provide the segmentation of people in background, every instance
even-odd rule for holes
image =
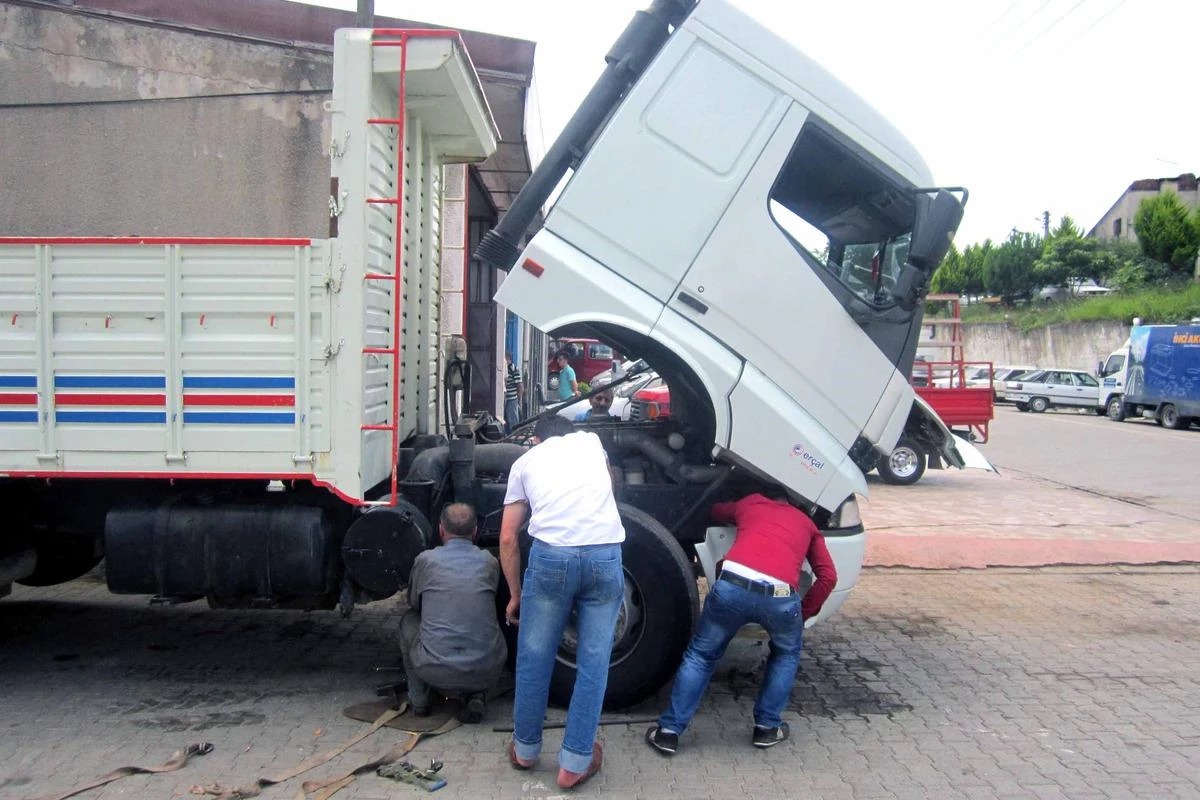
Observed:
[[[608,389],[589,396],[590,409],[579,413],[574,418],[574,422],[591,422],[615,420],[619,418],[610,413],[614,395],[612,390]]]
[[[562,350],[556,355],[556,360],[559,371],[558,398],[561,402],[576,397],[580,395],[575,371],[570,365],[568,351]]]
[[[412,567],[408,592],[409,611],[402,617],[400,629],[401,653],[408,683],[408,700],[415,716],[430,716],[434,691],[463,700],[459,717],[462,722],[477,723],[484,717],[486,692],[500,675],[508,652],[497,618],[495,593],[498,587],[500,571],[496,558],[476,545],[477,526],[474,508],[464,502],[447,505],[440,516],[439,533],[442,545],[418,555]]]
[[[524,390],[522,376],[520,370],[513,362],[512,352],[506,350],[505,355],[506,368],[505,377],[504,411],[505,433],[511,433],[513,428],[520,420],[520,405],[523,400]]]

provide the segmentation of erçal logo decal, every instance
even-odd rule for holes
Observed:
[[[800,459],[802,466],[812,474],[816,474],[825,467],[825,461],[806,449],[803,444],[797,443],[791,448],[790,455],[794,458]]]

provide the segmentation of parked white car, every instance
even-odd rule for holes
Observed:
[[[1006,395],[1006,381],[1013,380],[1022,374],[1039,370],[1037,366],[994,365],[990,371],[991,375],[989,378],[989,368],[985,365],[980,366],[973,366],[965,370],[964,375],[965,380],[963,385],[972,388],[986,387],[991,383],[995,402],[1005,401]],[[934,380],[934,386],[944,388],[959,385],[956,378],[943,377]]]
[[[1049,369],[1028,373],[1016,380],[1006,382],[1006,396],[1008,400],[1014,402],[1019,411],[1043,412],[1052,407],[1082,407],[1093,411],[1097,409],[1099,386],[1097,379],[1088,371],[1069,369]]]

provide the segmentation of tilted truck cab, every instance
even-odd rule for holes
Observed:
[[[495,544],[508,469],[528,444],[521,430],[504,440],[487,413],[467,414],[442,437],[436,415],[442,361],[437,316],[442,163],[482,160],[495,146],[495,128],[458,37],[437,31],[341,31],[335,49],[331,208],[336,230],[324,241],[0,239],[1,296],[19,324],[0,329],[0,387],[22,410],[0,409],[0,499],[24,511],[0,533],[0,585],[70,580],[107,554],[110,589],[232,606],[340,608],[389,596],[405,585],[413,557],[434,542],[434,521],[446,502],[471,501],[479,515],[481,544]],[[649,421],[595,423],[618,475],[615,490],[625,529],[626,595],[615,637],[607,700],[614,707],[640,702],[671,680],[698,614],[696,550],[711,556],[729,532],[708,529],[707,508],[773,481],[784,484],[821,530],[837,562],[839,583],[820,617],[835,613],[857,579],[866,545],[854,495],[866,492],[864,473],[905,434],[961,466],[954,440],[908,385],[927,285],[961,217],[965,193],[938,189],[912,147],[860,99],[764,26],[721,0],[653,0],[611,48],[608,67],[477,256],[510,271],[496,299],[525,319],[555,336],[596,339],[642,358],[671,385],[671,416]],[[573,635],[563,639],[551,692],[562,701],[573,685]],[[568,171],[574,172],[541,230],[526,244],[526,228]]]

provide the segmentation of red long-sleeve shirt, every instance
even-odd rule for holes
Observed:
[[[802,599],[801,613],[806,619],[818,613],[837,583],[836,569],[822,537],[810,518],[788,502],[771,500],[760,494],[752,494],[735,502],[714,504],[711,517],[717,522],[735,524],[737,529],[735,541],[725,558],[797,587],[803,562],[807,558],[816,580]]]

